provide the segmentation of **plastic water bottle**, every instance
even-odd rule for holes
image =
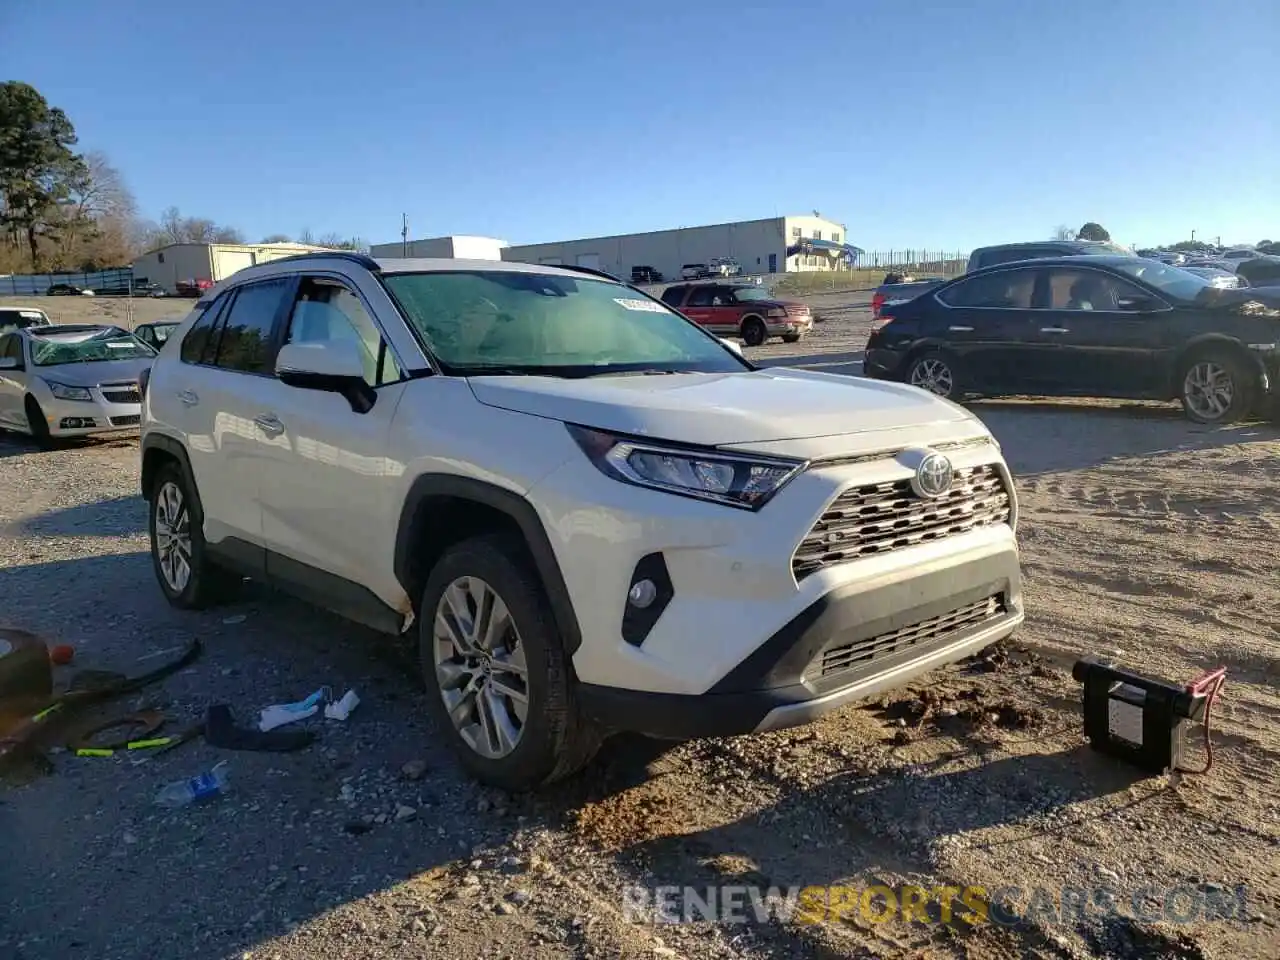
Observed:
[[[156,804],[169,809],[175,809],[209,800],[226,792],[230,787],[227,761],[221,761],[210,770],[190,779],[171,782],[160,790],[155,800]]]

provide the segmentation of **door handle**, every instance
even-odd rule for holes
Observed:
[[[273,437],[283,433],[285,428],[283,424],[277,417],[272,414],[264,414],[254,418],[255,424],[266,434]]]
[[[953,325],[948,328],[950,332],[973,332],[974,328],[971,326]]]
[[[1040,328],[1040,332],[1049,333],[1065,333],[1069,332],[1068,328],[1056,327],[1044,327]]]
[[[193,392],[189,390],[182,390],[177,393],[177,399],[183,404],[187,406],[193,406],[199,403],[199,397]]]

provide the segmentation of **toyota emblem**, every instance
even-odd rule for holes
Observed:
[[[952,464],[946,456],[932,451],[921,460],[912,479],[912,488],[919,497],[933,499],[944,495],[950,490],[954,476]]]

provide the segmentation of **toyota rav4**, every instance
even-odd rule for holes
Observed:
[[[167,342],[145,378],[141,484],[149,503],[154,572],[169,603],[193,609],[218,600],[245,575],[269,581],[347,617],[391,633],[414,631],[431,712],[472,776],[510,790],[535,787],[580,768],[608,733],[626,730],[670,739],[741,734],[796,725],[966,656],[1010,633],[1022,619],[1014,492],[997,443],[965,409],[915,387],[792,369],[757,369],[730,346],[649,296],[591,270],[488,261],[374,260],[357,255],[314,254],[246,268],[205,294]]]

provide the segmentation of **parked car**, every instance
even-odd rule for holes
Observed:
[[[47,288],[46,295],[51,296],[95,296],[92,290],[85,289],[66,283],[53,284]]]
[[[972,252],[968,263],[967,272],[971,273],[984,268],[1008,262],[1054,257],[1106,254],[1121,256],[1136,256],[1125,247],[1107,241],[1092,241],[1072,240],[1068,241],[1049,241],[1005,244],[978,248]]]
[[[169,336],[179,325],[180,321],[157,321],[138,325],[133,332],[136,337],[158,351],[167,340]]]
[[[12,307],[0,306],[0,335],[14,331],[34,327],[51,325],[47,315],[41,310],[24,307]]]
[[[1241,261],[1236,269],[1236,276],[1243,281],[1243,285],[1255,288],[1280,287],[1280,257],[1263,256],[1249,260]]]
[[[0,336],[0,428],[26,433],[43,446],[55,438],[78,437],[139,427],[141,400],[139,378],[155,356],[155,351],[123,329],[112,325],[63,325],[29,327]]]
[[[679,739],[772,730],[805,723],[845,704],[909,682],[1009,635],[1023,618],[1013,484],[994,438],[969,411],[913,388],[798,369],[757,369],[713,336],[634,287],[566,269],[506,262],[378,261],[356,255],[318,254],[245,267],[201,300],[154,364],[144,388],[141,477],[158,587],[175,608],[205,607],[235,590],[244,574],[282,586],[359,622],[396,634],[413,627],[434,725],[475,778],[511,791],[535,787],[578,770],[613,730]]]
[[[713,333],[724,336],[740,336],[747,346],[759,346],[771,337],[778,336],[788,343],[797,342],[811,331],[814,322],[811,309],[804,303],[778,299],[771,293],[755,284],[744,283],[677,284],[666,289],[661,296],[662,301]]]
[[[1228,289],[1233,289],[1248,285],[1237,274],[1219,267],[1209,266],[1195,266],[1184,264],[1179,268],[1208,280],[1212,286]]]
[[[1092,256],[1009,264],[966,275],[882,314],[868,341],[863,371],[871,377],[903,381],[956,401],[968,395],[1096,396],[1181,401],[1188,418],[1203,423],[1230,422],[1250,415],[1261,401],[1271,402],[1280,372],[1280,297],[1255,290],[1225,290],[1185,270],[1141,258]]]
[[[720,277],[734,277],[739,276],[742,272],[742,268],[736,259],[730,258],[716,258],[711,261],[708,272],[711,276]]]
[[[664,282],[664,277],[662,273],[651,266],[642,265],[640,266],[633,266],[631,272],[631,282],[639,284],[654,284]]]
[[[873,320],[879,317],[881,309],[886,306],[894,306],[914,298],[946,282],[945,278],[928,278],[921,280],[905,279],[892,283],[887,277],[885,282],[873,292],[871,304]]]
[[[706,263],[692,263],[683,265],[681,269],[681,278],[684,280],[695,280],[704,278],[712,275]]]

